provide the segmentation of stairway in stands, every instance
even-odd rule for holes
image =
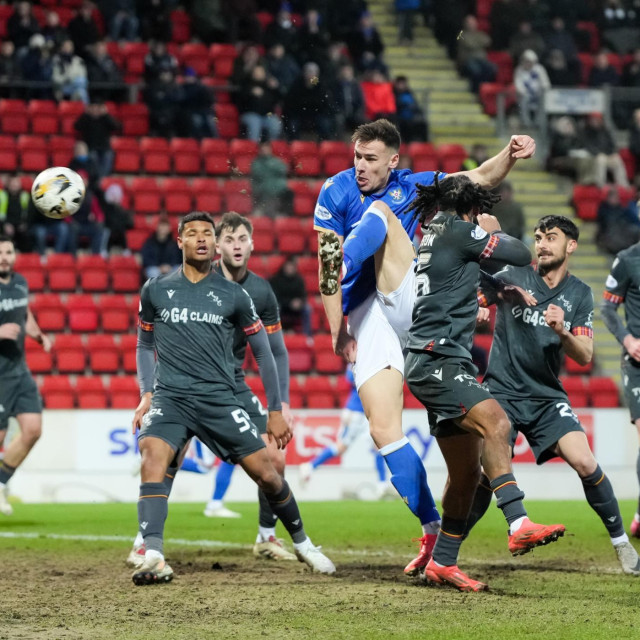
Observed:
[[[497,153],[507,142],[497,136],[493,120],[484,113],[475,95],[469,90],[467,81],[459,76],[454,62],[449,59],[444,48],[440,46],[430,30],[423,25],[422,18],[417,16],[414,21],[414,47],[411,53],[406,46],[398,45],[398,30],[392,3],[387,0],[369,0],[369,8],[385,44],[385,59],[390,69],[390,76],[405,75],[419,100],[428,90],[428,116],[432,141],[435,145],[446,143],[463,144],[468,150],[474,142],[486,144],[490,154]],[[572,218],[581,230],[580,250],[571,258],[571,272],[584,281],[593,289],[596,308],[594,323],[596,363],[598,374],[619,378],[619,363],[620,347],[605,327],[598,308],[611,259],[599,253],[593,242],[594,225],[577,219],[570,203],[571,195],[557,178],[544,170],[543,158],[536,157],[532,160],[518,163],[508,178],[514,186],[516,199],[524,205],[529,235],[539,217],[552,213]]]

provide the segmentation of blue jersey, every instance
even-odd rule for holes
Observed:
[[[351,365],[349,365],[345,373],[345,377],[352,387],[344,408],[355,412],[364,413],[363,407],[355,386],[355,380],[353,374]]]
[[[416,184],[433,185],[435,172],[412,173],[409,169],[392,170],[386,186],[378,192],[370,195],[365,195],[360,192],[355,176],[355,167],[341,172],[330,178],[325,182],[319,195],[314,214],[314,227],[331,230],[346,239],[359,223],[364,213],[372,203],[381,200],[388,205],[401,222],[412,240],[418,223],[412,212],[406,213],[416,193]],[[350,271],[341,283],[342,290],[343,310],[345,315],[358,306],[376,289],[374,260],[371,256],[361,266]],[[447,174],[439,174],[443,177]]]

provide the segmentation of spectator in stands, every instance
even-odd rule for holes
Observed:
[[[636,171],[636,175],[640,174],[640,109],[637,108],[633,111],[632,122],[629,133],[629,150],[635,159]]]
[[[346,55],[347,47],[343,42],[331,42],[328,47],[327,52],[327,57],[324,66],[320,68],[324,78],[336,78],[344,65],[351,65],[352,63],[348,55]]]
[[[296,256],[288,256],[276,274],[269,279],[279,305],[283,329],[298,329],[302,327],[302,332],[308,336],[312,336],[311,323],[311,309],[307,299],[307,294],[304,279],[298,270]]]
[[[331,11],[327,13],[327,17],[328,29],[333,40],[335,41],[346,40],[352,29],[352,25],[356,24],[361,16],[367,9],[367,5],[366,0],[345,0],[347,1],[331,2]]]
[[[624,0],[603,0],[598,19],[598,24],[604,45],[620,54],[625,54],[636,48],[640,39],[640,29],[638,29],[638,7],[636,3],[625,2]]]
[[[300,73],[300,67],[296,61],[285,49],[281,43],[275,43],[269,48],[264,62],[268,75],[274,77],[278,82],[279,89],[282,95],[286,95],[289,89]]]
[[[403,142],[408,143],[416,141],[428,141],[429,137],[427,121],[423,109],[421,108],[410,87],[406,76],[396,76],[393,87],[394,91],[396,107],[396,120]]]
[[[412,46],[414,38],[413,29],[415,15],[420,11],[422,3],[421,0],[394,0],[394,4],[398,19],[398,44],[406,46]]]
[[[222,2],[224,13],[228,26],[228,37],[230,42],[260,42],[261,38],[261,25],[256,15],[259,10],[256,0],[224,0]]]
[[[607,192],[606,198],[600,204],[597,215],[597,228],[595,241],[599,248],[613,255],[640,241],[640,219],[629,209],[622,206],[619,193],[617,188],[610,188]]]
[[[17,96],[16,91],[5,86],[21,77],[21,68],[17,57],[15,53],[15,48],[13,42],[9,40],[5,40],[0,45],[0,97],[7,98],[12,98]]]
[[[144,276],[147,278],[156,277],[162,274],[168,273],[174,270],[182,264],[182,255],[177,245],[176,239],[173,235],[169,219],[165,216],[161,216],[157,224],[155,232],[149,236],[142,247],[141,252]]]
[[[69,22],[68,27],[69,36],[73,42],[74,48],[78,55],[84,58],[89,55],[89,47],[101,39],[100,32],[97,24],[93,17],[94,6],[92,2],[85,0],[80,7],[75,17]]]
[[[258,141],[264,136],[270,140],[278,139],[282,131],[282,123],[276,111],[279,105],[279,98],[278,83],[276,79],[268,75],[264,66],[258,65],[253,68],[250,78],[241,85],[236,97],[237,104],[240,115],[240,119],[246,130],[246,137],[251,140]]]
[[[13,14],[8,18],[6,26],[8,39],[12,41],[16,49],[19,53],[24,49],[30,45],[30,41],[33,35],[40,33],[40,27],[33,13],[31,2],[21,0],[15,4],[15,9]]]
[[[551,21],[549,30],[545,33],[544,39],[547,51],[558,50],[562,52],[568,64],[571,64],[578,59],[578,49],[573,35],[566,29],[564,19],[560,16],[554,16]]]
[[[19,176],[15,175],[7,179],[5,188],[0,190],[0,235],[5,235],[12,239],[19,252],[27,252],[31,250],[31,241],[29,231],[29,209],[30,195],[28,191],[24,190]]]
[[[586,150],[583,136],[578,131],[574,119],[569,116],[564,116],[557,119],[553,126],[548,164],[550,170],[575,177],[578,183],[585,184],[593,181],[595,161],[591,154]]]
[[[82,140],[87,144],[89,153],[96,165],[99,178],[105,177],[111,174],[113,165],[114,153],[111,147],[111,136],[121,129],[121,123],[108,113],[106,106],[100,101],[94,100],[87,106],[85,111],[74,124],[74,129]]]
[[[45,45],[45,38],[40,34],[34,34],[29,41],[29,46],[26,52],[21,59],[22,77],[26,80],[35,82],[46,83],[51,82],[53,72],[51,55]],[[27,97],[33,98],[48,99],[52,97],[51,89],[47,88],[36,88],[27,91]]]
[[[171,42],[173,31],[171,17],[171,8],[176,4],[171,0],[137,0],[138,14],[141,23],[140,28],[143,41],[158,40],[165,42]]]
[[[545,69],[538,61],[538,55],[533,50],[525,50],[521,56],[520,62],[514,71],[514,84],[516,89],[521,122],[524,127],[532,126],[536,121],[541,104],[543,94],[551,85]]]
[[[217,137],[217,130],[213,111],[214,97],[213,91],[199,80],[197,74],[193,68],[187,67],[184,72],[181,93],[182,106],[180,112],[183,121],[183,125],[179,133],[186,137],[193,137],[199,139]]]
[[[518,24],[525,18],[525,8],[519,0],[495,0],[491,6],[489,15],[490,31],[491,40],[494,48],[498,50],[504,50],[508,48],[511,36],[516,29]]]
[[[335,123],[333,110],[335,105],[330,88],[319,75],[320,71],[318,65],[310,62],[304,65],[301,76],[295,81],[285,99],[283,111],[288,140],[298,139],[302,131],[316,133],[321,140],[330,139],[333,135]]]
[[[126,230],[133,228],[133,217],[131,213],[124,208],[122,204],[124,195],[122,187],[119,184],[113,183],[103,192],[99,190],[98,194],[101,198],[100,202],[105,218],[106,233],[108,238],[107,245],[107,249],[110,250],[115,247],[120,248],[123,252],[128,253],[126,237]]]
[[[369,12],[365,11],[361,16],[357,26],[348,36],[346,40],[350,53],[356,67],[359,71],[363,71],[371,69],[377,69],[386,73],[387,68],[383,60],[384,44]]]
[[[536,54],[537,59],[541,58],[545,50],[545,44],[544,40],[540,34],[534,31],[531,24],[527,19],[519,23],[517,30],[512,36],[509,42],[509,52],[516,63],[522,59],[522,54],[528,50],[532,51]]]
[[[68,252],[69,248],[70,225],[68,220],[56,220],[43,216],[35,207],[32,200],[29,201],[29,228],[33,241],[33,245],[36,251],[41,255],[45,255],[49,238],[53,238],[53,247],[55,253],[61,253]]]
[[[381,118],[385,118],[395,123],[397,110],[393,86],[386,76],[380,71],[376,69],[371,69],[365,73],[361,86],[363,91],[365,107],[365,119],[371,121]]]
[[[590,72],[588,82],[590,87],[616,86],[620,84],[620,75],[613,65],[610,65],[608,53],[603,50],[594,56],[594,64]]]
[[[147,84],[151,84],[157,81],[163,72],[170,72],[174,77],[178,72],[178,61],[172,54],[168,52],[166,43],[159,41],[152,41],[149,46],[149,50],[145,58],[144,80]]]
[[[479,29],[477,20],[473,15],[469,15],[464,18],[463,29],[463,36],[457,40],[457,63],[460,73],[469,79],[471,91],[477,93],[481,84],[485,82],[492,82],[496,79],[497,70],[495,65],[487,59],[487,53],[491,45],[491,39],[487,34]]]
[[[194,34],[207,44],[214,42],[225,42],[228,34],[228,27],[220,0],[191,0],[190,6],[191,22]]]
[[[605,185],[608,171],[612,173],[615,185],[629,187],[625,165],[617,150],[612,133],[606,126],[601,113],[591,113],[588,118],[584,133],[585,147],[595,160],[595,183],[601,187]]]
[[[91,54],[87,60],[87,72],[90,90],[94,98],[99,96],[106,99],[121,95],[122,92],[115,89],[100,89],[95,87],[96,83],[103,83],[120,84],[123,80],[120,70],[114,61],[108,53],[107,46],[104,41],[98,41],[91,49]]]
[[[622,81],[622,85],[628,87],[640,87],[640,48],[635,48],[630,59],[625,66]]]
[[[175,135],[180,115],[179,111],[182,103],[182,91],[175,81],[173,73],[169,69],[161,72],[160,77],[144,90],[144,99],[149,109],[150,115],[150,128],[153,134],[169,138]]]
[[[74,143],[74,154],[69,164],[69,168],[86,177],[85,182],[91,190],[96,190],[99,188],[99,184],[100,176],[97,164],[89,153],[88,145],[83,141],[79,140]]]
[[[81,57],[74,54],[74,43],[70,40],[65,40],[62,44],[58,53],[54,55],[52,63],[53,67],[52,77],[54,88],[54,94],[58,100],[63,99],[79,100],[88,104],[88,91],[87,72],[85,64]]]
[[[262,63],[261,55],[257,46],[250,44],[244,48],[234,61],[231,79],[231,84],[237,87],[241,86],[245,82],[250,79],[254,67]]]
[[[315,62],[322,68],[327,64],[327,52],[329,41],[329,35],[321,21],[319,12],[315,9],[309,9],[305,16],[304,24],[300,27],[298,35],[299,43],[302,43],[298,51],[298,59],[303,64],[307,62]]]
[[[510,182],[505,180],[494,190],[501,196],[501,200],[493,206],[492,215],[496,216],[500,224],[502,230],[509,235],[524,241],[525,233],[525,224],[526,224],[523,206],[514,200],[514,195],[513,188]]]
[[[293,22],[290,11],[286,9],[281,9],[277,14],[275,19],[266,27],[264,35],[264,45],[269,48],[275,43],[278,42],[284,45],[285,49],[297,58],[300,46],[298,31]]]
[[[580,84],[580,64],[578,59],[574,60],[570,66],[564,54],[560,49],[552,49],[548,54],[546,59],[545,66],[552,87],[574,87]]]
[[[108,29],[109,36],[112,41],[136,41],[139,31],[139,21],[136,12],[136,0],[102,0],[99,5]]]
[[[69,35],[66,29],[61,26],[59,15],[56,11],[51,10],[47,12],[45,20],[45,25],[41,32],[45,39],[46,45],[51,52],[57,51],[65,40],[69,39]]]
[[[549,0],[523,0],[525,18],[531,23],[533,30],[539,33],[542,33],[548,29],[551,20],[550,15],[550,4]]]
[[[486,145],[479,143],[477,143],[472,145],[469,155],[464,159],[460,168],[460,171],[469,171],[477,168],[485,162],[489,157]]]
[[[440,43],[446,47],[449,58],[455,58],[456,54],[456,42],[461,30],[465,16],[472,12],[475,8],[475,4],[470,1],[465,0],[453,2],[433,2],[430,8],[430,14],[429,19],[432,19],[434,35]],[[427,20],[425,24],[430,24]]]
[[[336,121],[336,125],[339,135],[350,134],[356,127],[365,122],[364,109],[364,98],[361,86],[356,78],[353,66],[349,64],[345,64],[338,72],[332,93],[335,101]]]
[[[252,163],[250,171],[252,190],[252,195],[256,208],[253,214],[263,214],[272,217],[279,215],[292,215],[293,193],[289,188],[287,182],[287,165],[279,158],[273,155],[270,142],[264,141],[259,144],[258,154]]]

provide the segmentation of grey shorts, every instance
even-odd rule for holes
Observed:
[[[231,394],[215,403],[210,398],[193,396],[186,397],[173,395],[163,390],[157,390],[153,395],[150,409],[143,419],[143,424],[138,436],[139,440],[148,437],[156,437],[165,441],[177,452],[181,451],[185,444],[194,435],[218,457],[226,461],[235,463],[265,446],[257,428],[240,402]]]
[[[435,437],[444,437],[468,433],[453,423],[452,419],[458,418],[464,415],[477,404],[492,397],[488,390],[476,380],[477,369],[469,359],[460,357],[437,355],[439,354],[409,352],[405,360],[405,374],[408,385],[412,393],[428,410],[431,435]]]
[[[495,396],[509,418],[512,425],[511,436],[511,446],[514,447],[519,431],[525,436],[536,458],[536,462],[540,465],[557,456],[550,450],[565,434],[575,431],[584,431],[567,398],[558,398],[546,400],[522,399],[513,400]]]
[[[633,360],[627,353],[623,353],[621,364],[622,380],[625,399],[630,412],[631,420],[633,423],[640,418],[640,364]]]
[[[36,384],[33,378],[28,371],[20,375],[12,377],[4,377],[0,379],[0,430],[7,430],[9,418],[25,413],[42,413],[42,400]]]
[[[251,420],[257,427],[260,434],[265,435],[267,431],[267,426],[268,412],[262,405],[258,397],[249,389],[236,390],[235,396],[240,404],[248,414]]]

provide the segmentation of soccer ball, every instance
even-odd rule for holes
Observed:
[[[43,171],[35,178],[31,190],[31,196],[35,206],[44,216],[55,219],[63,219],[76,213],[81,205],[85,195],[85,185],[82,177],[74,171],[65,167],[52,167]]]

